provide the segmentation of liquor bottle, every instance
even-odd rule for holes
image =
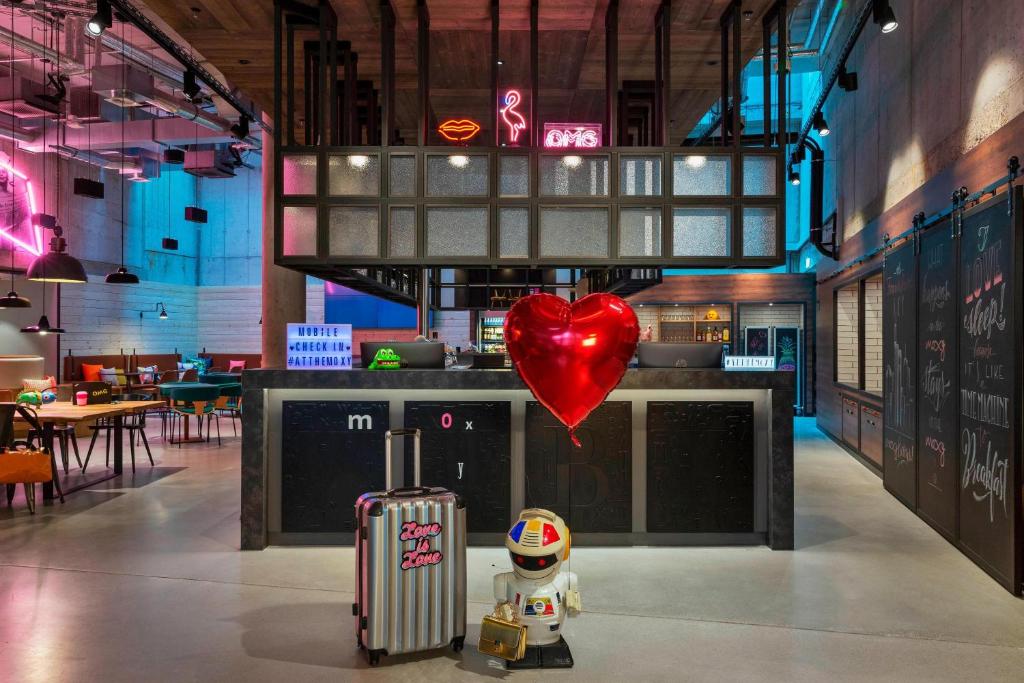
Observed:
[[[718,329],[719,328],[715,327],[712,332],[712,341],[714,342],[718,342],[719,340],[719,334]]]
[[[724,326],[722,332],[722,341],[727,343],[730,339],[730,335],[729,326]]]
[[[703,331],[699,327],[696,334],[696,341],[699,342],[703,342],[704,340],[704,335]]]

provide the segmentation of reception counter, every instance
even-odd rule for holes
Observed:
[[[513,370],[310,371],[259,369],[243,373],[243,415],[241,548],[259,550],[269,544],[351,545],[354,537],[353,504],[360,493],[384,488],[384,432],[391,427],[418,427],[423,431],[421,483],[446,486],[465,496],[470,544],[498,544],[522,507],[547,507],[561,514],[572,528],[574,545],[767,545],[776,550],[793,548],[793,374],[784,372],[728,372],[720,370],[629,369],[618,387],[577,431],[583,448],[573,447],[565,430],[531,394]],[[397,440],[392,465],[399,484],[412,484],[412,445]]]

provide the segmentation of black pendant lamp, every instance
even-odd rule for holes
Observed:
[[[87,277],[83,266],[79,260],[66,253],[66,240],[62,237],[63,229],[58,225],[53,228],[54,236],[50,242],[50,251],[34,259],[27,270],[27,279],[42,282],[71,283],[87,283]]]
[[[4,296],[0,298],[0,308],[31,308],[31,301],[28,299],[19,295],[13,288]]]
[[[128,271],[125,265],[125,260],[124,256],[125,248],[125,226],[124,211],[125,197],[124,170],[125,148],[125,118],[122,116],[122,137],[120,182],[121,188],[121,254],[120,265],[117,270],[106,275],[105,282],[109,284],[137,284],[141,281],[138,276]],[[124,62],[126,70],[127,59]]]
[[[65,329],[52,327],[49,322],[46,314],[43,314],[36,325],[28,326],[21,328],[21,333],[31,333],[43,335],[50,334],[61,334],[65,332]]]

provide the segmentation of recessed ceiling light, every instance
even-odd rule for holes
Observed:
[[[570,168],[575,168],[581,165],[583,161],[582,157],[577,155],[567,155],[562,158],[562,163],[566,166]]]
[[[689,155],[684,159],[687,166],[693,169],[699,169],[705,166],[707,161],[707,157],[702,155]]]

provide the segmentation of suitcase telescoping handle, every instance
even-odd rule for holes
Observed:
[[[414,440],[414,473],[413,488],[420,489],[420,452],[421,430],[417,428],[397,428],[389,430],[385,433],[385,488],[390,492],[393,486],[392,455],[392,437],[397,436],[412,436]]]

